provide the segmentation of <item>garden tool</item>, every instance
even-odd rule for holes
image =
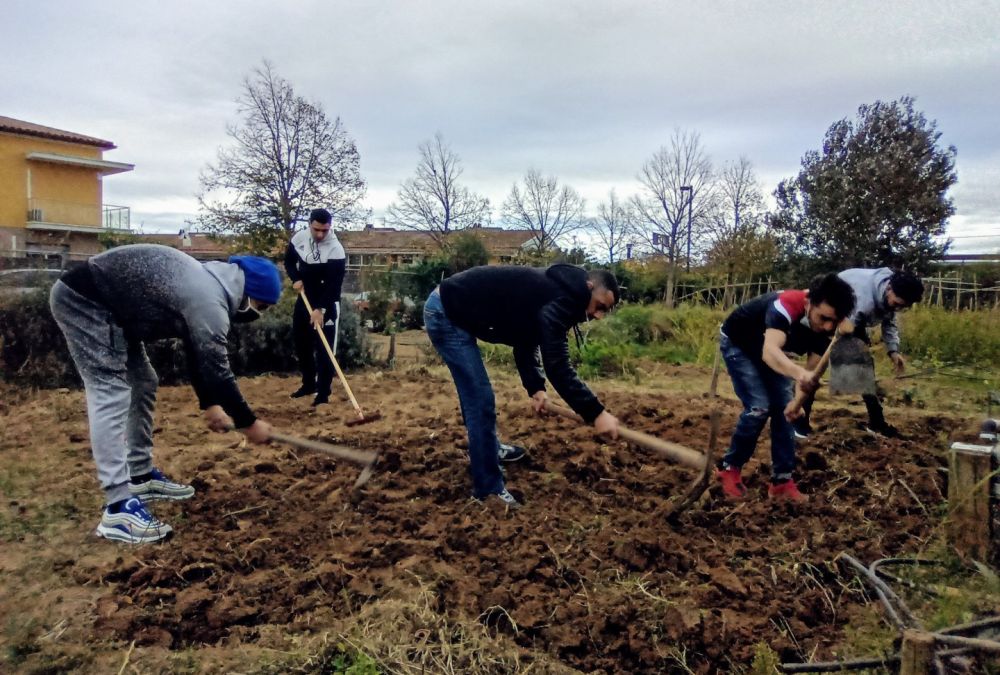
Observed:
[[[818,382],[819,378],[825,371],[830,360],[832,351],[837,342],[844,336],[854,332],[854,325],[850,320],[844,319],[838,326],[831,341],[815,368],[815,381]],[[797,388],[796,394],[792,401],[786,406],[784,413],[785,417],[790,421],[795,419],[800,416],[802,407],[809,395]]]
[[[376,412],[365,415],[357,401],[347,381],[345,376],[336,359],[333,351],[322,329],[316,326],[316,329],[321,341],[325,348],[339,378],[357,415],[357,419],[348,421],[346,426],[354,426],[369,423],[377,420],[382,417],[380,413]],[[313,311],[312,307],[305,294],[304,289],[299,292],[309,314],[311,315]]]
[[[366,484],[373,474],[375,465],[381,453],[353,449],[347,447],[306,439],[272,430],[271,435],[271,440],[281,442],[298,448],[320,452],[336,458],[363,466],[362,472],[356,480],[353,487],[357,489]],[[229,431],[235,430],[230,426]]]
[[[645,433],[629,429],[619,425],[618,429],[619,437],[627,441],[641,446],[665,456],[672,461],[694,469],[703,470],[706,463],[705,455],[686,446],[660,439]],[[545,405],[546,410],[572,420],[583,423],[583,419],[574,412],[557,404],[547,401]]]
[[[619,425],[618,432],[620,438],[658,453],[677,463],[698,470],[698,476],[694,479],[686,492],[665,517],[669,522],[676,523],[679,515],[698,500],[709,484],[711,472],[711,453],[714,449],[718,428],[718,410],[712,412],[710,450],[710,455],[704,455],[686,446],[660,439],[645,433],[629,429]],[[573,411],[548,401],[545,405],[545,410],[575,421],[583,423],[583,419]]]
[[[865,395],[876,395],[876,386],[874,370],[874,362],[869,349],[862,339],[852,336],[840,337],[831,353],[830,360],[831,367],[830,384],[831,393],[837,394],[850,393],[859,393]]]

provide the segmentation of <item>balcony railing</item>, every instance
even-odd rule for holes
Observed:
[[[105,229],[118,230],[130,230],[130,207],[111,205],[103,205],[103,225]]]
[[[43,198],[30,198],[28,202],[27,221],[29,225],[56,225],[60,226],[101,228],[117,230],[130,230],[130,208],[125,206],[88,204]]]

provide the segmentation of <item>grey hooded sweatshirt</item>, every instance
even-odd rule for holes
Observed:
[[[877,323],[881,323],[882,331],[882,338],[888,352],[899,351],[900,337],[896,312],[887,305],[886,293],[893,270],[884,267],[876,269],[854,268],[840,272],[838,276],[848,283],[854,291],[856,299],[854,311],[849,317],[856,327],[870,329]]]
[[[182,252],[166,246],[141,244],[115,248],[93,257],[88,262],[63,276],[62,281],[79,293],[107,307],[129,340],[148,341],[175,338],[183,340],[187,354],[191,381],[202,409],[219,404],[240,428],[250,426],[256,418],[240,392],[228,361],[227,338],[231,322],[244,298],[244,274],[237,264],[212,261],[203,263]]]

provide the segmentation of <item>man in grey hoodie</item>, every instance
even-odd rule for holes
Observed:
[[[155,245],[136,245],[114,248],[65,273],[52,288],[49,304],[85,386],[92,451],[107,501],[96,533],[105,538],[134,544],[161,540],[173,530],[147,510],[145,502],[156,500],[184,500],[194,495],[194,488],[170,480],[154,466],[152,455],[152,421],[158,378],[147,357],[144,342],[177,337],[184,342],[192,382],[209,428],[217,433],[236,427],[253,443],[266,443],[272,428],[254,415],[240,392],[228,361],[227,338],[231,323],[254,320],[281,296],[281,280],[276,266],[267,259],[236,255],[227,262],[201,262],[173,248]]]
[[[881,324],[882,340],[898,374],[904,373],[905,360],[900,351],[900,334],[896,313],[920,302],[923,296],[923,286],[919,277],[909,272],[897,271],[885,267],[875,269],[855,268],[842,271],[837,275],[852,287],[856,297],[855,309],[849,318],[855,325],[855,335],[871,345],[869,331],[877,324]],[[898,437],[898,431],[885,420],[882,406],[876,394],[865,394],[863,398],[869,416],[868,431],[888,437]],[[805,414],[792,423],[798,438],[807,438],[811,431],[809,416],[812,403],[811,398],[804,407]]]

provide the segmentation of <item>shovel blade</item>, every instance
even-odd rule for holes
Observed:
[[[854,337],[846,337],[838,340],[831,352],[830,388],[832,393],[839,394],[847,393],[876,394],[876,388],[873,359],[868,348],[861,339]]]

